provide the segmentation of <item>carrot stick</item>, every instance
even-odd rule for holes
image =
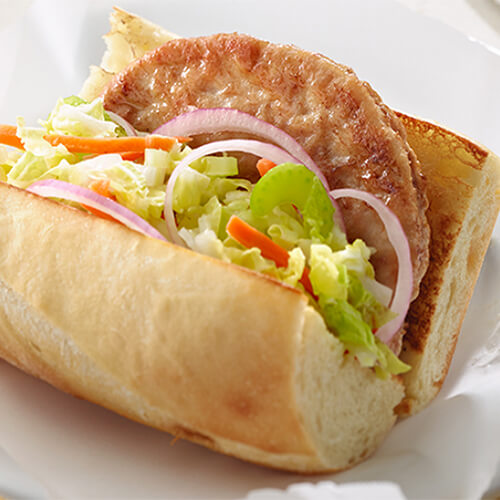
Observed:
[[[262,256],[275,262],[278,267],[285,267],[288,265],[289,255],[287,251],[275,243],[268,237],[245,222],[237,216],[232,216],[229,221],[226,227],[228,234],[244,246],[248,248],[256,247],[260,249]]]
[[[263,257],[275,262],[278,267],[287,267],[289,258],[288,252],[273,241],[268,237],[248,224],[238,217],[233,215],[230,219],[226,227],[228,234],[242,245],[248,248],[256,247],[260,249]],[[311,295],[317,299],[314,293],[309,277],[309,271],[306,267],[300,280],[304,287]]]
[[[276,166],[276,164],[269,160],[264,158],[260,158],[262,159],[259,159],[256,165],[256,167],[258,170],[261,177],[265,174],[271,169]]]
[[[174,138],[161,136],[155,136],[106,138],[90,138],[73,136],[57,135],[48,135],[43,138],[52,145],[55,146],[62,144],[71,152],[78,153],[97,153],[101,154],[131,152],[144,152],[146,148],[159,149],[169,151],[176,142]]]
[[[143,152],[147,148],[164,150],[169,151],[176,142],[188,142],[191,138],[181,137],[167,137],[158,135],[136,136],[131,136],[114,138],[106,137],[92,138],[51,134],[43,136],[45,140],[54,146],[62,144],[71,152],[94,154]],[[0,125],[0,143],[16,147],[24,150],[24,146],[20,138],[16,136],[17,127],[9,125]]]
[[[23,145],[20,138],[16,134],[17,130],[17,126],[7,125],[0,125],[0,143],[6,145],[15,147],[19,149],[24,149]]]

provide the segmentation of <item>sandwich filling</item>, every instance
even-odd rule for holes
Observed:
[[[48,118],[39,128],[26,127],[22,119],[18,119],[17,127],[0,127],[0,141],[13,147],[0,149],[0,180],[40,195],[49,197],[104,218],[115,220],[147,235],[185,246],[194,251],[262,273],[302,291],[322,316],[330,331],[342,341],[348,356],[355,356],[362,366],[374,368],[381,378],[409,370],[387,346],[395,331],[388,335],[387,325],[396,324],[398,331],[406,311],[395,305],[397,292],[377,281],[370,259],[376,251],[359,238],[349,242],[335,197],[315,171],[285,150],[271,144],[251,140],[221,141],[194,149],[189,147],[189,138],[142,134],[117,115],[106,111],[100,98],[90,103],[74,96],[58,101]],[[253,154],[256,158],[256,183],[241,173],[238,158],[230,153],[237,150]],[[405,240],[404,232],[396,230],[397,238]],[[402,287],[411,292],[411,280]],[[411,275],[411,261],[405,270]]]

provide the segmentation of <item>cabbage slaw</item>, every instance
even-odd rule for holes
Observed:
[[[193,149],[177,141],[169,151],[157,149],[145,149],[142,161],[124,160],[120,154],[93,155],[70,152],[61,144],[55,146],[44,140],[47,134],[54,133],[84,137],[121,137],[133,134],[130,128],[106,112],[100,99],[88,103],[75,97],[59,100],[46,121],[40,122],[41,128],[26,127],[20,118],[17,124],[17,133],[23,142],[25,152],[0,149],[0,180],[36,192],[38,186],[55,181],[71,184],[89,192],[94,181],[107,180],[115,202],[146,222],[151,228],[141,232],[171,239],[165,207],[165,194],[170,189],[171,214],[180,240],[192,250],[266,274],[307,293],[311,303],[322,315],[328,327],[344,344],[349,354],[355,356],[363,366],[373,367],[382,378],[409,370],[373,332],[394,319],[394,314],[388,307],[392,292],[375,280],[374,270],[369,260],[373,250],[360,240],[349,243],[339,225],[332,222],[332,211],[323,203],[319,208],[311,201],[307,210],[304,200],[299,200],[298,185],[308,180],[315,183],[316,195],[312,200],[329,194],[315,176],[292,157],[270,171],[254,184],[239,175],[238,160],[231,156],[193,155]],[[289,257],[286,267],[278,266],[256,247],[246,248],[228,234],[226,227],[232,216],[237,216],[288,252]],[[315,295],[304,291],[301,278],[307,268]],[[291,193],[288,199],[269,204],[269,199],[277,196],[277,186]],[[255,208],[255,198],[260,199],[260,207]],[[193,161],[182,161],[192,156]]]

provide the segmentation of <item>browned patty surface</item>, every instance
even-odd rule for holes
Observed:
[[[227,107],[242,110],[277,126],[291,135],[304,147],[326,176],[332,188],[348,187],[361,189],[373,193],[386,202],[399,218],[409,239],[414,269],[414,293],[428,265],[429,229],[425,215],[427,204],[418,160],[407,144],[405,130],[393,112],[386,107],[368,84],[359,80],[352,70],[318,54],[313,54],[288,45],[278,45],[237,34],[220,34],[206,37],[172,40],[131,65],[115,78],[103,95],[106,109],[116,112],[142,131],[152,131],[165,122],[179,114],[194,108]],[[384,233],[383,226],[375,213],[359,201],[342,201],[349,238],[360,237],[378,250],[373,259],[378,279],[389,286],[394,285],[398,270],[394,252]]]

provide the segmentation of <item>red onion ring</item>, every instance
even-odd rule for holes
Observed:
[[[363,201],[376,211],[383,223],[389,240],[396,253],[398,262],[398,273],[396,285],[390,306],[390,309],[398,315],[397,317],[387,323],[377,330],[376,334],[383,342],[388,343],[394,335],[398,332],[402,325],[406,316],[410,304],[413,287],[413,271],[410,250],[408,240],[398,218],[382,201],[372,194],[362,191],[354,189],[337,189],[330,192],[335,199],[346,197],[358,199]]]
[[[35,182],[25,190],[44,197],[52,197],[75,202],[86,205],[109,215],[129,228],[145,235],[165,241],[168,240],[152,226],[139,216],[118,203],[95,192],[89,189],[62,181],[51,179]]]
[[[119,115],[113,112],[109,111],[106,110],[106,112],[112,120],[112,121],[123,128],[128,136],[136,136],[138,135],[134,127],[126,120]]]
[[[224,131],[233,131],[251,134],[271,141],[294,157],[294,161],[302,164],[314,173],[321,181],[328,193],[330,189],[327,180],[316,164],[304,149],[292,136],[275,126],[240,110],[228,108],[210,108],[206,109],[199,109],[184,113],[176,117],[157,128],[153,133],[168,136],[189,136],[204,133],[214,133]],[[335,209],[334,220],[344,233],[346,230],[339,206],[333,198],[332,203]]]
[[[193,150],[184,158],[179,163],[174,170],[168,181],[166,191],[164,215],[170,240],[181,246],[186,246],[184,240],[179,236],[172,205],[173,203],[173,192],[176,181],[180,174],[194,161],[204,156],[211,154],[229,151],[237,151],[244,152],[267,158],[274,163],[294,162],[298,161],[293,156],[278,147],[274,145],[253,140],[236,139],[232,140],[219,141],[206,144]]]

